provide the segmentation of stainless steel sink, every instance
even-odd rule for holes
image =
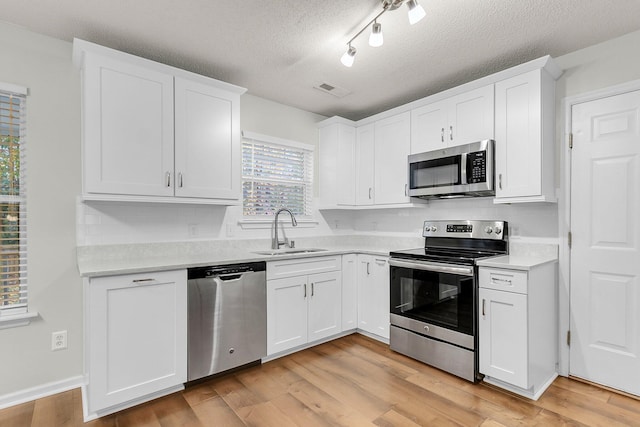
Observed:
[[[328,249],[308,248],[293,248],[289,249],[284,249],[261,251],[256,251],[252,253],[261,255],[274,256],[282,255],[301,254],[319,252],[325,251]]]

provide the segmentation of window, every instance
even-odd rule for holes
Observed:
[[[0,318],[27,313],[26,232],[26,188],[25,181],[26,173],[25,150],[25,100],[26,90],[9,85],[0,84]]]
[[[242,157],[243,203],[243,215],[248,216],[254,216],[273,215],[280,208],[284,207],[289,209],[297,216],[311,216],[311,203],[313,195],[313,146],[251,133],[243,132]]]

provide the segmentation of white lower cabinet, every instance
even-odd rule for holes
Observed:
[[[557,334],[555,262],[540,265],[527,270],[480,267],[479,276],[479,372],[485,375],[485,381],[532,399],[537,399],[557,376],[556,366],[557,358]]]
[[[348,254],[342,256],[342,330],[344,331],[356,329],[358,324],[358,304],[357,281],[357,254]]]
[[[342,305],[341,256],[276,261],[267,263],[267,354],[272,355],[340,333],[342,329]]]
[[[389,293],[389,272],[388,257],[384,257],[361,254],[357,255],[357,283],[358,287],[357,291],[358,305],[358,329],[385,339],[389,339],[390,310]]]
[[[122,409],[179,389],[187,379],[187,270],[170,271],[94,278],[85,280],[85,372],[88,382],[85,389],[88,416],[102,415]]]

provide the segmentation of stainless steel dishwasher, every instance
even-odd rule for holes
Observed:
[[[266,322],[266,262],[251,263],[210,267],[192,268],[188,270],[188,382],[257,361],[266,356]]]

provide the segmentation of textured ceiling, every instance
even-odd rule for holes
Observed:
[[[249,93],[323,115],[359,119],[547,54],[557,56],[640,29],[640,0],[419,0],[428,15],[413,27],[408,24],[406,6],[381,16],[385,44],[377,49],[368,46],[368,29],[353,44],[358,50],[354,67],[346,68],[339,62],[347,41],[382,8],[378,0],[0,0],[0,19],[57,38],[69,41],[76,37],[246,87]],[[340,99],[312,87],[323,82],[349,90],[348,95]]]

